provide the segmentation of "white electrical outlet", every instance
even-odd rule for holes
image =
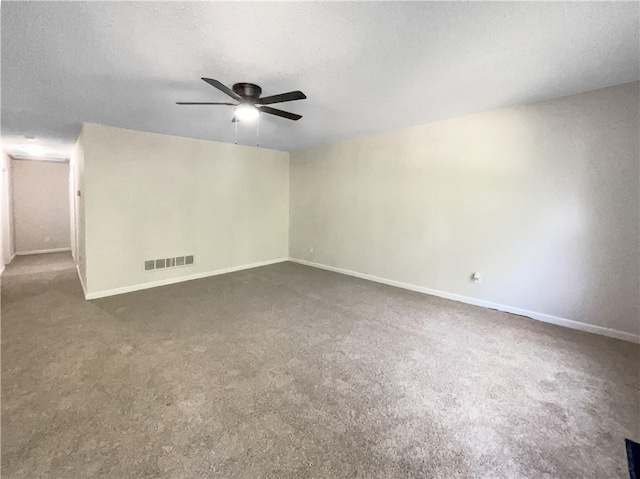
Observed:
[[[47,243],[51,242],[50,241],[50,237],[49,236],[45,236],[44,238],[44,242]]]
[[[312,254],[314,253],[314,248],[313,246],[309,246],[309,253]]]
[[[472,281],[478,284],[482,284],[482,278],[480,273],[478,272],[474,272],[471,277]]]

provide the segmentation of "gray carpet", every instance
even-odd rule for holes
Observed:
[[[284,263],[85,303],[71,259],[66,253],[16,258],[2,278],[2,478],[346,478],[465,477],[502,478],[626,478],[624,438],[640,439],[639,382],[640,347],[631,344],[289,263]]]

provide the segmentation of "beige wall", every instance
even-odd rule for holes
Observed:
[[[290,253],[292,257],[431,289],[634,334],[640,330],[639,127],[639,83],[634,83],[514,108],[505,109],[407,129],[292,153],[290,175]],[[482,285],[469,281],[474,270],[482,273]]]
[[[79,142],[84,158],[83,191],[86,244],[86,287],[89,296],[123,288],[284,258],[288,257],[289,169],[289,154],[282,152],[115,128],[85,123]],[[146,260],[194,254],[198,262],[195,266],[151,272],[144,272],[142,263]]]
[[[44,250],[70,248],[69,229],[68,164],[40,161],[12,160],[13,176],[13,196],[15,249],[18,254]]]

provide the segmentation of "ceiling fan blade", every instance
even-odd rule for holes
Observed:
[[[270,114],[288,119],[296,121],[303,117],[297,114],[284,111],[266,106],[262,106],[258,108],[261,112]]]
[[[257,101],[257,104],[262,105],[266,105],[276,103],[298,100],[307,99],[306,95],[300,91],[292,91],[285,93],[271,96],[267,97],[261,98]]]
[[[176,102],[177,105],[227,105],[232,106],[237,105],[233,103],[217,102]]]
[[[202,80],[203,80],[212,86],[218,89],[232,98],[238,101],[242,101],[242,97],[238,95],[229,88],[220,82],[214,79],[206,78],[203,77]]]
[[[231,121],[232,122],[234,123],[239,121],[238,120],[236,116],[234,114],[234,116]]]

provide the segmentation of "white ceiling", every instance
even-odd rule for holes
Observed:
[[[484,2],[262,3],[94,2],[2,2],[1,62],[2,140],[7,152],[25,144],[25,135],[65,156],[76,139],[83,121],[133,129],[228,142],[236,141],[231,107],[176,106],[174,101],[228,101],[221,93],[199,79],[206,75],[229,85],[243,80],[261,85],[265,96],[300,88],[309,99],[274,106],[304,115],[298,123],[263,114],[260,125],[260,146],[289,151],[387,130],[639,80],[639,7],[637,2],[496,3]],[[255,123],[239,126],[240,144],[255,144]]]

